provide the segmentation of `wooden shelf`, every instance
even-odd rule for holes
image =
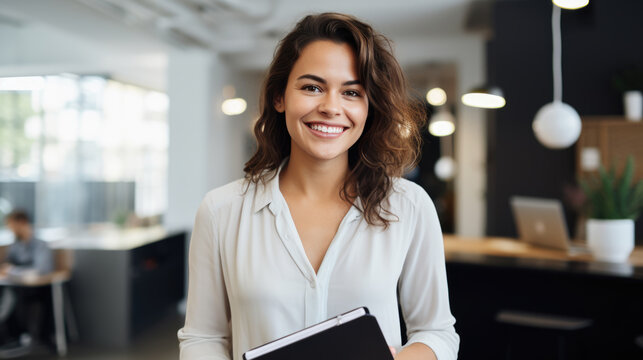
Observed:
[[[629,155],[633,155],[635,159],[635,173],[634,180],[643,179],[643,122],[637,122],[627,121],[624,117],[616,116],[583,116],[582,121],[582,131],[576,146],[577,166],[576,173],[579,178],[584,178],[597,171],[584,169],[583,162],[584,153],[587,158],[588,153],[599,154],[601,164],[609,169],[613,164],[616,168],[617,172],[621,172]]]

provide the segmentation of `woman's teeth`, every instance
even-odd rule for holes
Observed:
[[[328,126],[316,124],[312,124],[308,126],[314,130],[319,131],[325,133],[340,133],[344,131],[344,127],[338,127]]]

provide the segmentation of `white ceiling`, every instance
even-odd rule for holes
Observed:
[[[106,46],[119,48],[125,51],[148,52],[163,51],[167,46],[182,47],[196,46],[226,53],[250,53],[265,42],[275,44],[303,15],[316,12],[333,11],[353,14],[369,22],[377,29],[395,41],[408,36],[432,36],[464,34],[464,19],[470,0],[329,0],[323,1],[281,0],[46,0],[0,0],[0,14],[23,23],[42,23],[78,36],[89,38]]]

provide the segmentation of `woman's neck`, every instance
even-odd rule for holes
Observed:
[[[317,160],[313,160],[296,152],[292,152],[288,163],[282,171],[279,178],[280,188],[282,193],[290,195],[301,196],[314,200],[338,200],[340,193],[349,170],[347,156],[343,156],[330,160],[321,161]]]

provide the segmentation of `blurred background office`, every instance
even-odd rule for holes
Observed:
[[[552,100],[552,2],[541,0],[461,0],[345,1],[245,0],[0,0],[0,218],[17,207],[31,212],[39,237],[55,248],[74,249],[74,271],[65,286],[65,310],[77,316],[65,316],[69,351],[60,348],[60,341],[53,341],[53,350],[28,355],[34,358],[54,358],[57,352],[70,358],[178,358],[175,330],[180,326],[185,283],[185,251],[197,205],[208,190],[243,176],[242,167],[254,150],[253,125],[258,116],[259,89],[277,43],[305,13],[328,11],[345,12],[364,19],[393,40],[395,52],[417,97],[429,110],[422,160],[407,176],[422,185],[436,202],[444,232],[462,237],[518,237],[508,200],[513,194],[559,199],[565,203],[567,225],[574,235],[580,211],[572,195],[578,194],[578,177],[596,169],[582,167],[596,157],[621,166],[627,154],[636,156],[637,178],[643,178],[643,152],[640,129],[625,132],[612,142],[631,144],[614,159],[598,144],[553,150],[543,146],[534,135],[531,124],[539,108]],[[564,83],[563,101],[571,105],[584,121],[625,121],[622,76],[641,91],[643,2],[636,0],[591,0],[583,9],[562,11],[562,64]],[[474,88],[491,85],[500,86],[507,104],[495,110],[466,106],[460,97]],[[490,319],[467,318],[466,306],[454,304],[454,312],[465,333]],[[479,353],[484,346],[463,338],[462,359]],[[7,245],[13,240],[8,229],[0,228],[0,243]],[[494,356],[503,351],[499,346],[488,351]],[[640,222],[636,225],[638,239],[642,239]],[[454,275],[449,282],[462,281]]]

